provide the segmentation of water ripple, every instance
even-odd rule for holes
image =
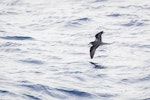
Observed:
[[[126,6],[120,6],[120,8],[136,8],[139,9],[137,8],[144,9],[150,9],[150,7],[148,5],[142,6],[133,5],[130,5]]]
[[[1,33],[6,33],[6,31],[2,30],[0,30]],[[0,14],[1,14],[1,13],[0,12]]]
[[[143,81],[141,82],[146,81],[150,81],[150,75],[144,77],[140,79],[139,80],[139,81]]]
[[[24,36],[7,36],[3,37],[0,37],[0,38],[8,40],[33,40],[33,38],[32,37]]]
[[[116,95],[105,93],[101,93],[97,95],[104,98],[110,98],[116,96]]]
[[[109,0],[96,0],[93,2],[102,2],[107,1]]]
[[[10,93],[8,91],[4,90],[0,90],[0,93]]]
[[[16,96],[16,94],[5,90],[0,90],[0,96],[4,97],[2,96]],[[0,98],[0,100],[1,100],[1,97]]]
[[[124,26],[143,26],[146,25],[142,22],[137,21],[139,20],[132,20],[129,22],[121,25]]]
[[[69,90],[61,89],[57,89],[57,90],[62,92],[65,93],[76,96],[83,97],[90,97],[92,95],[86,92],[75,90]]]
[[[117,13],[112,13],[114,14],[110,14],[106,16],[112,17],[116,17],[123,16],[121,14]]]
[[[48,86],[46,86],[39,84],[33,85],[35,84],[24,84],[20,85],[20,86],[28,88],[35,91],[40,91],[44,90],[44,91],[48,89]]]
[[[28,98],[30,99],[28,100],[43,100],[39,98],[28,94],[22,94],[25,96]]]
[[[81,18],[74,20],[77,21],[90,21],[90,18],[88,18],[84,17],[86,18]]]
[[[12,42],[8,42],[0,44],[0,47],[12,47],[21,46],[21,44]]]
[[[35,64],[39,65],[44,64],[44,62],[40,60],[32,59],[28,58],[30,59],[18,60],[24,63]]]
[[[146,98],[144,99],[140,99],[143,100],[150,100],[150,98]]]
[[[81,25],[90,21],[90,18],[88,18],[84,17],[86,18],[82,18],[71,20],[69,21],[66,26],[77,26]]]

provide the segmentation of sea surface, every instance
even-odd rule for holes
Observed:
[[[150,0],[0,0],[0,100],[150,100]],[[108,43],[107,45],[100,46],[96,51],[94,58],[90,60],[89,51],[90,47],[89,42],[94,41],[96,32],[97,33],[101,31],[104,31],[103,38],[103,42]]]

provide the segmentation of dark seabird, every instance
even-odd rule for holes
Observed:
[[[95,38],[95,41],[89,43],[93,45],[91,47],[90,50],[90,55],[91,59],[94,57],[95,51],[100,45],[103,45],[102,39],[101,35],[105,32],[102,31],[98,33],[95,35],[96,40]]]

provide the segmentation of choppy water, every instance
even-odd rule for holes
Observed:
[[[0,3],[0,100],[150,100],[150,25],[150,0],[123,0],[125,1],[117,0],[1,0]],[[103,35],[103,41],[111,44],[99,47],[96,52],[94,59],[90,60],[89,51],[90,46],[87,44],[94,40],[94,35],[101,30],[105,32]]]

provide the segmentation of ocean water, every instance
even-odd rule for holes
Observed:
[[[123,0],[125,1],[117,0],[0,0],[0,75],[0,100],[150,100],[150,0]],[[89,42],[94,41],[95,34],[103,30],[104,31],[103,38],[103,42],[109,43],[106,45],[100,46],[96,51],[94,58],[90,60],[89,51],[90,47]]]

